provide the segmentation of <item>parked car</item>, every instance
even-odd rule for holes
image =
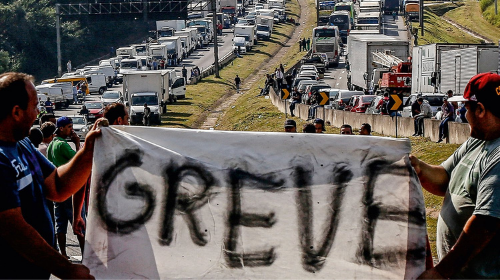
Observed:
[[[346,111],[351,111],[351,110],[358,99],[360,95],[354,95],[349,98],[348,102],[346,102],[343,110]]]
[[[365,112],[367,108],[370,104],[377,96],[375,95],[359,95],[354,102],[354,103],[350,111],[352,112],[361,113],[365,113]]]
[[[419,98],[417,97],[422,97],[423,99],[428,101],[430,106],[431,106],[433,113],[434,117],[435,116],[439,108],[442,107],[444,94],[426,94],[422,95],[416,94],[411,94],[404,104],[402,115],[404,117],[411,117],[411,104]]]
[[[323,82],[322,82],[315,84],[307,85],[303,95],[302,98],[303,102],[306,104],[310,104],[310,102],[309,101],[312,95],[312,93],[320,90],[323,89],[331,88],[331,86]]]
[[[73,129],[80,139],[80,140],[84,140],[90,128],[90,124],[87,118],[87,116],[83,115],[69,115],[73,122]]]
[[[101,97],[101,102],[102,102],[104,107],[108,105],[109,104],[117,102],[122,103],[123,101],[123,96],[121,92],[119,91],[106,91]]]
[[[368,114],[380,114],[380,109],[377,109],[377,107],[381,99],[382,101],[383,97],[382,95],[377,95],[370,103],[367,107],[365,113]]]
[[[103,109],[104,107],[102,102],[100,101],[88,101],[84,103],[84,104],[89,111],[89,113],[88,118],[90,122],[95,122],[98,118],[103,117]]]
[[[313,80],[309,77],[296,77],[293,82],[292,85],[292,90],[294,87],[298,87],[298,84],[302,81],[308,80],[307,81]]]
[[[325,64],[325,68],[327,69],[329,68],[328,55],[325,53],[318,53],[316,54],[322,57]]]
[[[318,74],[319,74],[318,69],[317,70],[316,66],[312,65],[309,65],[305,64],[307,65],[302,65],[299,70],[299,74],[300,73],[303,71],[314,71]]]
[[[305,71],[301,71],[298,76],[301,77],[309,77],[313,80],[319,80],[320,78],[317,72],[316,72],[312,70],[303,70]]]
[[[332,107],[337,110],[344,110],[345,105],[349,102],[350,98],[354,95],[362,95],[365,93],[361,91],[360,91],[340,90],[336,98],[332,103]]]
[[[307,85],[317,84],[318,82],[314,80],[304,80],[300,82],[299,83],[297,87],[297,91],[301,94],[303,94],[305,91]]]

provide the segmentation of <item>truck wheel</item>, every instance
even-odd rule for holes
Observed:
[[[99,90],[99,94],[102,95],[106,90],[106,88],[105,87],[101,87]]]

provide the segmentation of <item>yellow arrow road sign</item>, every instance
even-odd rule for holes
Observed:
[[[394,102],[391,107],[390,105],[390,110],[395,111],[399,111],[401,106],[403,102],[399,94],[390,94],[392,100],[393,98]]]
[[[319,92],[319,94],[320,94],[322,98],[320,102],[319,101],[319,105],[323,105],[327,104],[327,103],[329,100],[329,95],[325,92]]]
[[[290,95],[289,91],[286,89],[281,89],[281,99],[288,99]]]

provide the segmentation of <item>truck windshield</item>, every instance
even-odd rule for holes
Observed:
[[[269,31],[269,27],[267,26],[262,25],[258,25],[257,27],[257,31]]]
[[[333,15],[331,16],[330,17],[329,24],[333,26],[336,26],[340,29],[338,30],[344,31],[349,29],[349,19],[348,15]]]
[[[138,68],[138,64],[137,61],[132,61],[128,62],[126,61],[122,61],[120,65],[121,68],[124,69],[134,69]]]
[[[172,30],[162,30],[160,31],[159,32],[159,37],[170,37],[174,36],[174,31]]]
[[[132,106],[140,106],[145,104],[146,103],[148,105],[157,106],[158,104],[158,99],[156,95],[151,95],[149,96],[132,96]]]

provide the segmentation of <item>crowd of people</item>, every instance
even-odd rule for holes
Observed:
[[[74,233],[80,236],[84,236],[86,199],[93,158],[95,140],[101,136],[100,125],[106,123],[128,125],[128,114],[124,104],[116,103],[107,106],[104,113],[105,119],[97,120],[87,135],[82,146],[74,135],[71,118],[65,117],[44,119],[40,131],[29,133],[38,114],[38,100],[32,76],[21,73],[8,72],[0,75],[0,95],[3,101],[0,105],[0,171],[3,183],[0,187],[0,239],[2,266],[0,278],[17,279],[49,279],[51,274],[63,279],[94,279],[87,266],[70,262],[62,247],[65,241],[64,225],[71,221]],[[437,223],[437,244],[438,261],[435,267],[429,267],[419,278],[428,279],[466,278],[470,279],[489,278],[500,278],[500,234],[500,191],[498,187],[500,170],[500,108],[496,105],[500,100],[500,75],[493,73],[484,73],[471,78],[462,96],[455,96],[448,99],[446,103],[463,102],[467,110],[465,115],[470,127],[470,138],[445,161],[440,165],[430,165],[411,155],[409,159],[424,189],[435,195],[444,197],[443,205]],[[320,118],[303,126],[303,133],[324,133],[326,123]],[[289,119],[284,124],[286,132],[296,132],[296,121]],[[371,135],[371,126],[365,122],[359,130],[359,135]],[[353,128],[345,123],[340,130],[340,134],[353,135]],[[62,214],[61,218],[53,217],[51,208],[57,202],[54,213]],[[68,136],[75,145],[76,150],[72,150],[67,141]],[[59,253],[55,240],[59,241]],[[80,242],[81,250],[85,246]]]
[[[302,131],[304,133],[323,133],[326,131],[325,122],[322,118],[316,118],[312,122],[308,122],[303,124]],[[287,119],[284,124],[284,132],[297,132],[297,125],[294,119]],[[361,135],[370,136],[372,131],[371,130],[371,125],[367,123],[363,123],[357,134]],[[352,126],[348,124],[343,124],[340,129],[340,134],[345,135],[355,135],[353,131]]]

